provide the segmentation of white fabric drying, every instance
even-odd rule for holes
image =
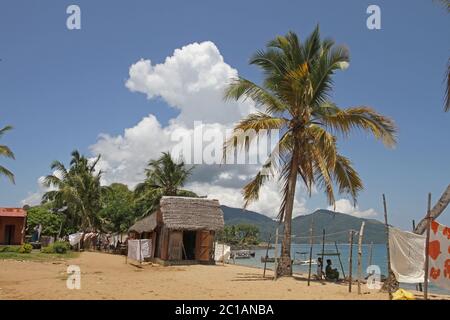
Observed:
[[[77,232],[79,233],[71,234],[69,236],[69,242],[71,246],[74,246],[80,243],[83,233],[81,232]]]
[[[139,240],[128,240],[128,258],[132,260],[138,261],[140,262],[147,258],[151,257],[152,247],[151,239],[143,239]]]
[[[397,281],[405,283],[420,283],[424,282],[425,246],[426,240],[426,236],[416,234],[411,232],[403,231],[393,227],[389,227],[389,243],[390,251],[391,269],[396,277]]]
[[[223,262],[224,261],[228,261],[230,257],[231,251],[231,247],[227,245],[216,242],[215,245],[214,261],[219,261]]]

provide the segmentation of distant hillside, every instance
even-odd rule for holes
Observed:
[[[297,237],[292,240],[296,243],[305,243],[309,242],[309,236],[311,221],[312,218],[314,222],[314,235],[319,237],[314,238],[315,243],[321,243],[322,230],[326,229],[326,242],[348,243],[348,230],[353,229],[359,231],[362,221],[366,221],[363,242],[368,243],[372,242],[377,243],[385,243],[385,231],[384,224],[377,220],[371,219],[363,219],[344,214],[326,210],[318,210],[313,213],[308,215],[299,216],[293,219],[292,232]],[[267,241],[271,233],[273,239],[276,227],[280,226],[280,235],[282,232],[282,228],[277,222],[271,219],[266,216],[253,211],[223,206],[225,225],[248,224],[252,224],[257,226],[260,231],[260,237],[262,241]]]

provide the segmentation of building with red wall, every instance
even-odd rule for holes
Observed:
[[[0,208],[0,245],[18,245],[23,244],[25,236],[26,221],[27,213],[24,209],[20,208]]]

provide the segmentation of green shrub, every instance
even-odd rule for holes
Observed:
[[[58,241],[53,244],[53,251],[56,253],[63,254],[67,252],[70,248],[70,246],[68,242]]]
[[[70,248],[70,247],[69,243],[61,241],[58,241],[48,246],[41,249],[41,252],[46,253],[50,253],[65,254]]]
[[[31,244],[25,244],[21,245],[17,252],[20,253],[31,253],[31,252],[33,248]]]
[[[18,252],[20,247],[21,246],[4,246],[0,247],[0,252]]]
[[[53,246],[51,245],[46,247],[45,247],[41,249],[41,252],[44,253],[54,253]]]

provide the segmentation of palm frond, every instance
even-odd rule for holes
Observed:
[[[238,100],[242,98],[246,99],[250,99],[255,103],[257,107],[261,107],[265,108],[266,112],[273,114],[274,113],[281,113],[287,110],[287,106],[285,105],[265,89],[246,79],[242,78],[238,78],[233,80],[226,90],[224,96],[224,100]]]
[[[0,175],[2,175],[9,179],[14,185],[15,183],[15,181],[14,174],[6,168],[2,166],[0,166]]]
[[[8,146],[4,145],[0,145],[0,156],[3,156],[8,158],[15,159],[14,153],[11,150]]]
[[[8,131],[12,130],[13,128],[13,127],[9,125],[7,126],[6,126],[1,129],[0,130],[0,137],[1,137]]]
[[[395,146],[396,142],[396,125],[391,119],[380,114],[368,107],[352,107],[354,108],[340,109],[335,109],[339,111],[329,113],[315,114],[318,116],[317,120],[322,122],[324,125],[345,135],[349,134],[352,129],[361,129],[372,133],[374,137],[381,140],[386,146],[391,147]]]
[[[356,171],[353,167],[349,159],[341,155],[337,155],[336,162],[333,172],[333,176],[334,180],[339,188],[339,193],[345,193],[349,194],[352,198],[355,206],[356,205],[357,197],[358,193],[363,189],[363,184],[361,179]]]

